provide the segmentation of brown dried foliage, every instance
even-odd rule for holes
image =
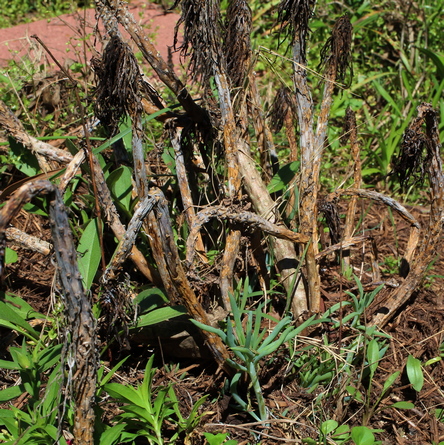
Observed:
[[[347,14],[338,19],[333,28],[331,37],[329,38],[321,51],[321,65],[325,65],[332,68],[336,73],[336,81],[343,82],[347,89],[351,84],[353,74],[351,54],[352,38],[352,32],[353,28]],[[348,80],[345,81],[348,72],[349,73]]]
[[[97,85],[95,94],[97,100],[95,106],[95,114],[104,124],[114,129],[116,129],[122,117],[126,114],[133,116],[135,112],[141,112],[142,106],[139,89],[139,84],[141,81],[141,76],[136,58],[128,44],[122,41],[118,35],[114,35],[107,44],[105,48],[101,59],[94,58],[92,62],[96,78]]]
[[[285,31],[285,37],[289,37],[292,43],[297,39],[301,47],[301,55],[303,60],[305,61],[306,55],[306,47],[307,35],[309,31],[308,23],[312,15],[313,9],[315,5],[315,0],[283,0],[278,7],[278,20],[280,23],[280,31],[282,35]]]
[[[183,23],[183,30],[184,28],[183,41],[179,48],[183,57],[189,58],[189,70],[194,80],[202,79],[203,84],[207,85],[211,76],[214,74],[215,67],[225,67],[226,63],[224,53],[221,49],[222,37],[222,28],[219,1],[215,0],[181,0],[182,15],[175,28],[175,48],[178,40],[177,36],[179,28]]]
[[[251,44],[250,37],[252,22],[252,13],[248,3],[244,0],[230,0],[227,11],[225,45],[226,49],[227,71],[233,87],[241,87],[243,84],[247,75],[249,62],[251,55]]]

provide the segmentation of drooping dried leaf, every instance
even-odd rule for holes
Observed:
[[[278,20],[280,23],[280,33],[283,34],[285,30],[285,37],[289,37],[293,44],[297,39],[300,46],[302,59],[305,60],[306,54],[306,41],[309,28],[308,23],[312,15],[313,9],[315,5],[315,0],[283,0],[278,7]]]
[[[179,48],[183,57],[189,57],[190,62],[189,66],[189,70],[194,80],[201,78],[203,83],[207,85],[215,67],[225,67],[225,62],[221,45],[222,39],[222,31],[219,0],[182,0],[174,5],[181,3],[182,13],[180,18],[175,28],[174,46],[176,47],[179,27],[183,24],[183,43]]]
[[[331,241],[332,245],[336,244],[340,242],[341,236],[340,218],[338,209],[337,204],[335,199],[321,199],[318,204],[319,211],[322,212],[325,218],[327,225],[329,229]]]
[[[321,51],[321,64],[331,68],[335,73],[335,80],[344,83],[347,89],[351,84],[353,73],[351,56],[352,36],[353,27],[347,14],[345,14],[337,20],[333,28],[331,37],[329,38]],[[349,73],[348,79],[346,80],[347,73]]]
[[[137,61],[129,45],[123,42],[118,35],[114,35],[110,40],[105,48],[101,59],[93,58],[92,63],[97,80],[95,114],[105,124],[115,129],[119,123],[120,119],[126,114],[132,116],[137,112],[141,112],[142,106],[139,87],[142,77],[140,73]]]
[[[230,0],[227,11],[225,46],[227,53],[227,69],[232,85],[236,87],[242,86],[247,74],[249,61],[251,54],[251,44],[250,37],[252,22],[252,12],[246,0]]]
[[[287,117],[290,113],[294,120],[297,114],[295,97],[288,87],[281,87],[278,91],[272,104],[269,114],[271,118],[270,126],[273,131],[276,132],[280,131]]]
[[[429,150],[423,150],[427,147],[428,141],[427,137],[419,128],[409,127],[404,133],[400,152],[398,156],[393,162],[393,169],[392,174],[396,174],[399,179],[401,187],[405,188],[406,186],[414,184],[424,180],[430,162],[430,158],[427,154]]]

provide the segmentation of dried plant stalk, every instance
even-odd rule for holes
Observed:
[[[362,181],[360,153],[360,147],[357,138],[357,131],[356,118],[355,114],[349,106],[346,111],[346,121],[345,130],[346,134],[349,138],[351,147],[352,159],[354,171],[354,188],[359,189]],[[353,234],[357,200],[357,196],[352,196],[348,208],[344,230],[344,239],[350,238]],[[348,263],[348,257],[343,259]]]
[[[171,125],[168,126],[168,131],[171,143],[175,152],[175,163],[178,183],[188,227],[192,227],[194,222],[195,216],[194,204],[192,198],[187,174],[184,161],[181,141],[182,129],[177,127],[175,122],[171,122]],[[205,258],[205,248],[200,233],[196,240],[196,250],[200,253],[201,258]]]
[[[430,193],[431,207],[429,225],[422,233],[421,241],[416,254],[408,266],[409,272],[403,283],[384,302],[382,311],[374,316],[372,323],[381,328],[388,323],[399,309],[411,296],[424,277],[429,266],[435,254],[442,232],[442,223],[444,216],[444,175],[442,171],[442,162],[440,154],[441,145],[439,140],[438,115],[430,104],[422,103],[418,108],[418,116],[406,132],[410,136],[414,134],[413,143],[420,139],[425,139],[424,147],[427,151],[427,156],[429,160],[427,164],[428,174],[431,188]],[[425,132],[421,129],[425,124]]]
[[[116,208],[114,204],[101,167],[95,155],[93,158],[93,171],[96,178],[97,192],[100,204],[103,210],[104,217],[116,237],[120,241],[124,236],[125,232],[125,228],[121,221]],[[131,259],[142,274],[151,282],[160,285],[161,281],[158,272],[150,265],[137,247],[133,245],[131,252]]]
[[[163,263],[164,271],[160,271],[166,289],[171,300],[176,300],[185,306],[190,316],[202,324],[211,325],[207,315],[191,287],[181,263],[177,248],[173,231],[171,225],[167,202],[163,194],[160,189],[156,189],[150,192],[150,195],[156,202],[155,210],[150,213],[149,224],[150,232],[149,232],[153,253],[158,258],[163,258]],[[209,348],[219,366],[230,375],[233,371],[231,367],[227,365],[226,360],[229,356],[228,352],[220,337],[213,333],[206,331],[201,331]]]
[[[49,144],[39,140],[29,135],[24,129],[22,124],[7,106],[4,102],[0,100],[0,125],[8,134],[34,153],[38,154],[50,160],[56,161],[64,164],[70,162],[72,159],[72,155],[68,152],[57,148]]]
[[[136,241],[136,238],[142,226],[143,221],[147,215],[153,208],[156,202],[154,198],[149,196],[140,202],[129,223],[126,231],[111,261],[107,267],[101,278],[101,282],[104,284],[111,280],[115,280],[118,272],[121,268],[124,262],[129,256]]]
[[[96,347],[96,322],[91,309],[91,304],[84,291],[80,274],[77,267],[76,252],[64,204],[57,188],[49,182],[40,180],[28,183],[21,187],[6,203],[0,211],[0,261],[2,265],[4,259],[5,231],[10,222],[18,213],[25,203],[29,202],[34,197],[40,195],[49,195],[49,212],[53,242],[58,268],[58,274],[63,290],[62,294],[67,318],[67,331],[66,338],[69,343],[67,351],[67,361],[69,369],[66,387],[73,389],[72,397],[75,403],[74,432],[74,444],[85,445],[94,445],[93,437],[95,414],[93,409],[95,398],[97,371],[99,359]]]
[[[354,196],[370,199],[376,202],[386,205],[390,207],[394,210],[407,222],[412,226],[420,229],[421,226],[414,216],[403,206],[397,201],[389,197],[378,192],[368,190],[364,189],[348,189],[344,190],[338,190],[327,195],[327,199],[330,200],[336,199],[343,195]]]
[[[13,227],[6,228],[6,239],[12,242],[19,247],[40,253],[44,255],[49,255],[53,247],[51,244],[36,237],[28,234],[18,229]]]
[[[309,307],[306,293],[302,281],[295,277],[297,267],[296,252],[293,243],[287,240],[271,238],[270,242],[276,261],[276,267],[280,275],[282,284],[290,296],[292,303],[292,311],[296,318],[303,314]],[[243,179],[245,188],[252,202],[255,212],[274,224],[279,222],[275,209],[276,204],[272,199],[256,168],[248,146],[244,145],[238,152],[239,166]],[[319,295],[314,301],[319,301],[320,295],[320,284],[313,281],[308,280],[308,283],[310,295]],[[311,248],[307,252],[306,259],[310,258],[309,266],[307,262],[307,274],[312,273],[313,264],[315,264],[314,257],[314,253]]]
[[[195,253],[194,245],[198,235],[203,225],[208,222],[213,218],[223,219],[234,223],[246,225],[251,229],[259,229],[277,238],[291,241],[295,243],[305,244],[309,241],[308,237],[292,231],[283,226],[272,223],[266,219],[259,216],[255,213],[244,211],[237,212],[221,206],[213,206],[200,211],[196,214],[195,222],[192,227],[187,242],[187,260],[188,267],[191,267]]]

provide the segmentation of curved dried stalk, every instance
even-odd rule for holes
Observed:
[[[94,441],[93,437],[95,414],[93,409],[95,398],[97,371],[99,360],[96,348],[96,335],[95,330],[96,322],[91,309],[91,304],[84,291],[80,274],[77,267],[76,252],[65,208],[58,189],[48,181],[34,181],[24,185],[9,199],[0,211],[0,264],[4,259],[5,231],[10,222],[19,212],[25,203],[29,202],[33,197],[41,195],[48,195],[49,201],[49,212],[53,242],[58,268],[58,275],[63,289],[62,294],[67,320],[67,330],[66,341],[69,342],[66,359],[69,369],[66,388],[72,388],[75,407],[74,430],[75,444],[93,445]]]
[[[136,241],[136,238],[142,226],[143,221],[147,215],[153,208],[157,201],[153,197],[149,196],[140,202],[129,223],[126,231],[123,237],[120,241],[119,245],[111,261],[107,267],[101,278],[101,282],[105,285],[108,281],[115,280],[119,269],[121,268],[124,262],[129,256]]]
[[[285,227],[274,224],[252,212],[245,211],[237,212],[221,206],[214,206],[201,211],[196,215],[195,222],[191,229],[187,242],[187,256],[186,260],[189,268],[192,265],[195,254],[195,241],[203,225],[208,222],[213,218],[225,219],[233,223],[246,225],[251,229],[259,229],[277,238],[288,240],[294,243],[306,244],[309,240],[307,236],[291,231]]]
[[[423,278],[435,254],[442,232],[442,226],[444,215],[444,177],[440,152],[441,146],[439,138],[438,121],[438,114],[430,104],[424,103],[418,107],[418,116],[409,127],[408,131],[417,134],[418,138],[425,137],[425,146],[429,161],[427,167],[431,188],[430,195],[431,207],[429,225],[423,232],[421,241],[417,252],[408,266],[409,272],[403,283],[385,301],[381,312],[373,318],[372,324],[381,327],[385,326],[392,318],[396,312],[411,296]],[[425,134],[422,128],[425,124]]]
[[[327,200],[335,199],[339,197],[344,195],[353,196],[357,196],[361,198],[367,198],[379,203],[384,204],[390,207],[394,210],[407,222],[411,225],[419,229],[421,228],[419,223],[414,216],[410,214],[410,212],[396,200],[378,192],[362,189],[347,189],[343,190],[338,190],[327,195]]]
[[[160,189],[150,191],[151,198],[157,202],[154,211],[149,214],[149,236],[153,253],[157,258],[161,258],[163,271],[160,271],[166,289],[171,300],[176,300],[185,306],[190,316],[202,324],[211,325],[207,315],[191,287],[181,263],[173,231],[171,225],[167,202],[163,194]],[[213,333],[206,331],[201,331],[203,336],[216,361],[224,371],[231,375],[233,369],[227,365],[226,360],[229,356],[228,352],[220,337]]]

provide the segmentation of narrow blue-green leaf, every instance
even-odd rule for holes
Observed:
[[[191,322],[201,329],[209,332],[214,333],[221,337],[222,341],[226,342],[227,335],[221,330],[208,325],[206,325],[193,319],[190,319]]]
[[[82,277],[85,290],[89,290],[97,272],[101,257],[101,252],[98,229],[97,218],[93,218],[87,225],[81,237],[77,248],[78,256],[77,260],[80,273]]]
[[[424,378],[420,360],[417,359],[411,355],[408,356],[406,367],[407,375],[410,382],[415,390],[419,392],[422,388],[424,383]]]
[[[165,307],[153,310],[145,314],[138,317],[136,325],[137,328],[145,326],[149,326],[186,314],[186,309],[182,306],[175,306],[171,307]]]

